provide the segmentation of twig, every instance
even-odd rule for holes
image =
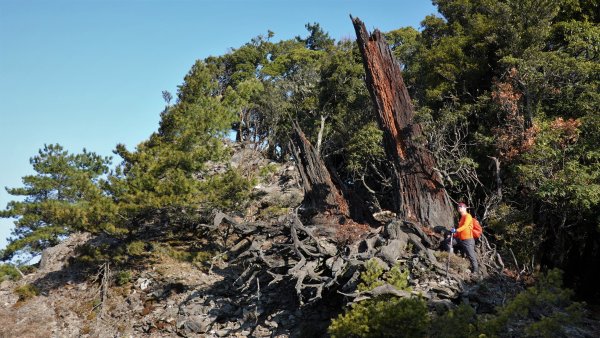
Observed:
[[[515,265],[517,271],[519,268],[519,266],[516,258],[511,248],[509,248],[509,250],[513,258]],[[517,277],[517,280],[519,280],[521,273],[520,271]]]
[[[100,267],[99,272],[93,282],[97,281],[102,274],[102,278],[100,282],[99,292],[100,294],[100,303],[93,307],[92,311],[99,307],[100,309],[100,314],[97,318],[102,318],[104,314],[104,306],[108,295],[110,283],[110,273],[111,275],[110,267],[110,263],[105,261]]]
[[[25,276],[22,272],[17,265],[14,265],[14,267],[20,275],[21,278],[24,278]]]
[[[257,303],[255,309],[255,324],[257,323],[258,319],[258,309],[260,305],[260,288],[259,277],[256,277],[257,289]]]

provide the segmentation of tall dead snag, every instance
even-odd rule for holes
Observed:
[[[315,148],[310,142],[297,124],[294,124],[293,131],[291,139],[292,143],[292,148],[302,180],[305,195],[303,205],[320,213],[328,213],[334,215],[349,216],[349,211],[348,204],[338,187],[336,187],[326,166]]]
[[[357,35],[357,42],[361,52],[366,73],[366,83],[372,97],[380,127],[384,132],[384,145],[387,156],[394,166],[395,184],[394,204],[397,212],[400,216],[410,220],[415,220],[425,225],[450,227],[453,221],[453,209],[439,174],[435,170],[435,160],[424,146],[421,126],[414,122],[414,110],[398,64],[392,54],[381,33],[377,29],[369,36],[364,23],[357,18],[351,18]]]

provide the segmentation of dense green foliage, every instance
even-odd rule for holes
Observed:
[[[20,302],[24,302],[34,297],[39,295],[39,291],[37,287],[35,285],[31,284],[24,284],[15,288],[14,292],[19,296],[19,300]]]
[[[375,287],[383,285],[384,281],[379,279],[384,271],[384,269],[378,264],[376,260],[372,259],[367,261],[365,265],[365,270],[361,273],[360,277],[361,283],[358,284],[357,289],[359,291],[366,291],[374,289]]]
[[[23,201],[11,201],[5,211],[0,212],[0,217],[18,217],[10,243],[3,253],[3,258],[10,258],[19,250],[31,253],[38,253],[45,248],[56,244],[65,236],[72,232],[85,230],[95,232],[103,231],[112,232],[115,228],[111,221],[112,204],[110,198],[102,191],[103,176],[108,173],[109,158],[103,158],[84,149],[81,154],[71,154],[59,145],[46,145],[30,161],[36,174],[23,177],[24,187],[7,189],[10,194],[24,197]]]
[[[364,271],[361,272],[360,277],[361,282],[357,286],[357,291],[368,291],[373,289],[386,283],[391,285],[400,290],[406,290],[410,291],[410,287],[408,285],[408,270],[402,270],[400,265],[396,265],[384,273],[384,270],[375,259],[368,260],[365,265]]]
[[[434,318],[433,317],[430,323],[430,337],[464,338],[469,337],[480,337],[477,333],[475,311],[469,304],[461,303],[459,306],[452,310],[447,311],[441,315]]]
[[[21,277],[17,269],[18,268],[11,264],[0,264],[0,283],[7,280],[19,280]]]
[[[422,30],[400,29],[387,34],[404,69],[405,79],[418,110],[419,117],[428,132],[429,145],[436,157],[447,187],[455,199],[469,201],[475,208],[474,212],[489,220],[488,232],[502,245],[500,250],[517,252],[519,264],[536,262],[566,269],[569,282],[576,282],[598,296],[592,277],[584,271],[600,263],[600,160],[598,156],[600,123],[597,110],[600,102],[600,64],[599,53],[600,31],[597,1],[561,0],[504,0],[498,1],[476,0],[436,0],[441,16],[428,16],[422,23]]]
[[[572,300],[573,290],[562,288],[562,271],[554,269],[540,276],[536,283],[497,309],[495,313],[477,317],[474,308],[464,303],[453,309],[438,315],[428,313],[425,302],[417,298],[406,299],[383,297],[362,301],[351,305],[347,311],[332,321],[328,331],[332,337],[495,337],[568,337],[569,333],[579,329],[583,313],[583,304]],[[389,276],[383,275],[383,269],[374,261],[370,261],[361,275],[362,291],[370,290],[386,281],[391,284]],[[407,289],[408,274],[403,274],[401,279],[405,285],[398,289]]]
[[[211,172],[210,164],[227,159],[231,150],[223,143],[235,115],[232,108],[222,97],[218,82],[219,72],[205,62],[198,61],[187,76],[179,92],[178,102],[167,106],[162,113],[159,130],[139,145],[134,152],[118,144],[115,151],[123,160],[109,173],[110,160],[84,150],[82,154],[71,154],[59,145],[47,145],[31,161],[37,175],[23,177],[24,188],[7,189],[14,196],[25,196],[25,200],[10,202],[6,210],[1,212],[0,216],[18,218],[9,246],[1,253],[5,260],[17,253],[35,255],[45,248],[56,244],[63,238],[76,231],[102,232],[117,238],[135,237],[143,225],[170,226],[172,232],[197,224],[204,212],[217,208],[224,210],[241,210],[248,198],[252,182],[230,167],[223,172]],[[110,257],[100,251],[84,256],[94,260],[99,257]],[[107,247],[101,250],[115,250]]]
[[[504,305],[496,309],[496,313],[492,315],[476,316],[475,311],[472,307],[466,304],[462,304],[456,308],[432,319],[430,329],[430,336],[435,337],[567,337],[577,335],[586,335],[590,333],[581,334],[578,330],[586,327],[580,323],[583,315],[583,304],[572,300],[573,291],[562,287],[562,274],[560,270],[554,269],[540,276],[536,284],[523,291]]]
[[[332,321],[329,331],[331,337],[414,337],[426,337],[428,320],[428,314],[426,302],[417,298],[409,298],[405,299],[395,298],[388,299],[366,300],[353,305],[347,313]]]
[[[404,299],[386,296],[382,296],[362,301],[351,305],[350,309],[332,321],[329,330],[331,337],[425,337],[428,329],[429,317],[426,302],[418,297]],[[358,287],[358,291],[368,291],[387,282],[400,290],[411,290],[408,286],[408,271],[402,271],[397,265],[384,274],[383,268],[374,260],[369,260],[365,266],[365,270],[360,275],[361,282]]]
[[[385,34],[404,72],[405,81],[426,134],[427,145],[436,158],[438,168],[453,199],[468,201],[502,252],[513,252],[520,269],[534,263],[565,268],[568,282],[598,295],[590,267],[600,265],[600,116],[597,111],[600,101],[600,36],[598,0],[434,0],[440,14],[425,17],[419,29],[401,27]],[[231,149],[224,140],[233,129],[237,141],[263,151],[272,159],[282,161],[290,159],[289,136],[293,121],[298,123],[321,155],[339,182],[367,203],[372,212],[390,208],[390,168],[382,150],[382,135],[375,122],[359,50],[352,40],[335,41],[316,23],[306,24],[307,36],[273,42],[274,32],[258,37],[226,54],[196,61],[179,88],[174,102],[171,94],[164,92],[165,104],[158,130],[132,151],[119,144],[114,152],[123,160],[109,172],[110,160],[84,150],[82,154],[71,154],[58,145],[45,146],[31,161],[37,174],[23,177],[24,187],[8,189],[9,193],[25,199],[11,202],[0,217],[16,217],[15,232],[2,256],[5,260],[20,252],[35,254],[75,231],[84,230],[134,241],[142,228],[164,226],[174,231],[193,228],[213,208],[244,212],[254,181],[231,167],[216,172],[211,166],[216,162],[226,163]],[[263,214],[278,214],[277,209]]]
[[[522,292],[509,302],[498,310],[496,316],[489,320],[480,322],[480,330],[490,336],[566,337],[570,336],[564,329],[569,325],[576,325],[581,320],[583,313],[583,304],[571,301],[573,294],[572,290],[562,288],[563,278],[561,271],[555,269],[540,277],[535,285]]]
[[[232,168],[224,174],[226,178],[207,177],[207,162],[224,160],[229,155],[228,150],[222,141],[234,119],[233,111],[222,101],[217,72],[213,66],[198,60],[185,78],[185,82],[179,89],[178,102],[172,106],[168,105],[161,115],[159,130],[138,146],[136,152],[131,152],[119,144],[116,151],[123,159],[115,176],[111,177],[110,192],[118,198],[121,213],[134,222],[133,226],[146,222],[167,222],[174,225],[185,226],[197,222],[202,207],[218,206],[234,208],[241,203],[249,186]]]

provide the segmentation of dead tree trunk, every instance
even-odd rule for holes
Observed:
[[[453,209],[439,174],[435,170],[435,160],[423,143],[422,130],[420,125],[414,122],[414,110],[399,67],[381,33],[377,29],[369,36],[364,23],[357,18],[351,18],[357,35],[357,42],[362,55],[366,74],[366,83],[372,97],[380,127],[384,132],[384,146],[388,158],[394,167],[395,182],[394,211],[406,219],[417,221],[425,225],[450,227],[453,222]]]
[[[349,212],[348,203],[337,186],[333,182],[332,178],[326,166],[315,148],[310,142],[297,124],[294,124],[293,131],[291,139],[292,143],[292,150],[297,163],[297,167],[301,176],[305,195],[303,203],[305,207],[312,209],[318,213],[327,214],[325,213],[349,217]]]

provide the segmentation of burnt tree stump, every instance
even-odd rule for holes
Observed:
[[[315,147],[312,145],[298,125],[294,122],[291,138],[292,149],[301,178],[305,195],[303,205],[308,208],[313,210],[318,213],[349,217],[349,212],[348,203],[344,197],[340,189],[335,185],[330,173]]]
[[[451,227],[453,223],[453,208],[438,172],[434,169],[436,164],[433,156],[426,148],[421,126],[414,122],[414,109],[402,76],[400,67],[380,32],[376,30],[369,36],[364,24],[360,19],[351,17],[356,32],[358,45],[361,53],[366,74],[366,83],[372,98],[380,127],[384,132],[384,145],[387,156],[394,167],[394,211],[402,218],[419,222],[424,225]]]

